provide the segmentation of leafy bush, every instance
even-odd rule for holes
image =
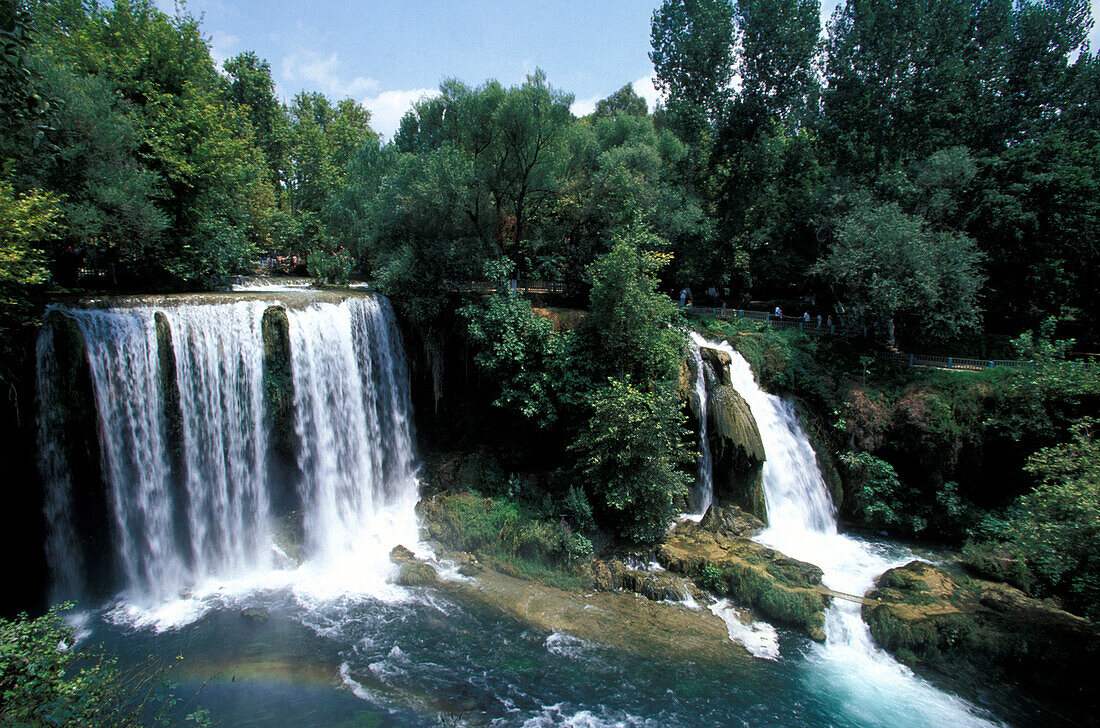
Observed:
[[[677,503],[685,496],[692,477],[686,470],[694,461],[694,455],[687,444],[689,434],[684,426],[686,419],[670,387],[661,386],[649,391],[638,389],[631,382],[612,379],[592,397],[592,417],[571,448],[578,455],[580,471],[587,480],[602,519],[622,536],[637,541],[652,542],[661,538],[678,512]]]
[[[179,699],[172,695],[161,670],[127,671],[120,670],[115,659],[92,650],[75,651],[74,630],[61,619],[60,610],[68,605],[63,605],[34,620],[22,615],[12,620],[0,619],[0,725],[30,728],[124,728],[148,725],[165,726],[173,724],[172,715],[180,712]],[[186,716],[189,723],[208,725],[207,712],[200,710]]]

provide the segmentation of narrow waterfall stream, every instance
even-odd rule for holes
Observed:
[[[835,510],[811,446],[791,402],[763,391],[755,380],[749,363],[729,343],[700,343],[724,351],[731,356],[730,375],[733,388],[747,401],[761,433],[766,455],[762,477],[769,525],[756,540],[789,556],[821,567],[825,585],[836,591],[862,597],[880,573],[913,560],[912,554],[899,547],[865,541],[838,533]],[[965,701],[938,690],[875,645],[868,628],[861,618],[859,603],[835,598],[826,614],[826,641],[807,655],[810,667],[805,680],[813,687],[837,695],[847,709],[865,725],[898,726],[980,726],[993,724]]]
[[[692,508],[691,514],[692,518],[701,518],[713,502],[713,461],[708,438],[708,400],[705,367],[701,353],[702,338],[693,333],[691,349],[696,369],[695,392],[699,402],[700,455],[697,479],[690,504]]]

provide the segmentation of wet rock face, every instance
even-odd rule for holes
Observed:
[[[734,504],[761,519],[767,517],[763,489],[763,465],[765,458],[763,443],[755,420],[746,401],[728,384],[718,384],[708,395],[708,434],[714,467],[714,493],[716,501]]]
[[[678,396],[688,410],[690,427],[699,432],[701,419],[706,416],[708,442],[712,455],[714,495],[716,501],[733,504],[763,520],[766,514],[763,489],[762,470],[765,453],[758,427],[747,403],[732,387],[729,372],[731,357],[727,352],[703,346],[700,351],[707,394],[707,405],[705,413],[695,388],[698,371],[694,357],[683,361],[679,371],[677,387]]]
[[[875,589],[868,593],[862,614],[878,644],[909,665],[955,676],[967,673],[1010,682],[1038,696],[1064,702],[1076,708],[1095,709],[1100,702],[1093,686],[1095,666],[1100,663],[1100,627],[1064,611],[1049,602],[1035,599],[1008,585],[949,573],[930,564],[916,561],[888,571],[878,578]]]
[[[744,538],[731,537],[721,530],[712,530],[699,524],[684,522],[676,526],[658,552],[658,561],[668,570],[691,578],[701,587],[722,596],[728,596],[754,609],[763,616],[784,624],[803,629],[813,640],[824,640],[824,613],[827,603],[822,584],[822,571],[816,566],[790,558],[776,551]],[[743,518],[729,515],[729,521],[746,523]],[[723,519],[715,513],[710,524],[721,523]]]

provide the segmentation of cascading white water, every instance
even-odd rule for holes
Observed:
[[[162,393],[159,380],[157,342],[152,310],[124,309],[116,310],[73,310],[68,313],[76,319],[84,339],[90,368],[98,420],[102,468],[114,525],[116,554],[127,588],[134,597],[165,598],[182,586],[186,572],[184,555],[176,543],[169,457],[165,440],[166,432]]]
[[[312,557],[332,567],[344,564],[360,573],[371,571],[369,562],[379,565],[387,563],[387,549],[400,542],[416,543],[415,503],[416,487],[410,418],[411,410],[400,339],[387,301],[354,298],[337,307],[314,304],[305,309],[288,311],[295,399],[295,428],[301,447],[297,460],[303,475],[302,489],[307,543]]]
[[[696,367],[695,390],[699,402],[700,412],[699,424],[700,428],[700,455],[696,487],[692,497],[693,514],[701,517],[713,502],[713,461],[708,438],[708,403],[705,366],[701,354],[701,344],[706,342],[693,331],[691,349]]]
[[[162,310],[171,330],[180,403],[183,471],[191,581],[201,581],[211,577],[229,577],[269,565],[270,530],[266,459],[268,444],[264,419],[262,318],[267,304],[254,301],[223,305],[181,306]]]
[[[152,605],[242,580],[254,587],[275,570],[269,467],[272,446],[265,417],[263,318],[272,301],[241,301],[210,305],[155,305],[106,309],[58,309],[77,323],[84,340],[93,386],[106,497],[112,516],[113,555],[129,602]],[[342,560],[358,573],[371,572],[382,582],[389,548],[400,542],[416,545],[415,503],[417,494],[409,396],[404,356],[392,311],[385,300],[355,296],[338,303],[314,303],[303,309],[288,309],[290,364],[301,480],[297,487],[306,539],[303,550],[311,574]],[[39,344],[40,434],[49,531],[47,549],[60,595],[78,597],[82,556],[73,537],[72,487],[61,442],[62,424],[55,413],[57,370],[51,326],[45,326]],[[175,367],[172,392],[160,378],[167,357],[158,348],[156,317],[162,317],[170,334]]]
[[[762,437],[766,458],[762,473],[768,526],[757,538],[759,542],[792,557],[821,567],[824,584],[835,591],[861,596],[873,586],[874,579],[884,571],[911,561],[912,555],[904,549],[863,541],[838,533],[835,509],[816,461],[816,457],[792,404],[759,388],[747,360],[727,343],[701,343],[726,352],[731,356],[730,373],[732,386],[748,403]],[[840,702],[846,711],[858,717],[860,724],[879,726],[938,726],[991,725],[965,701],[937,690],[875,645],[857,602],[835,598],[826,614],[826,641],[808,657],[813,668],[808,678],[815,687]]]

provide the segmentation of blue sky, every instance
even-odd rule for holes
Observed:
[[[320,91],[334,99],[352,97],[372,111],[372,126],[389,138],[412,101],[434,92],[443,79],[454,76],[474,86],[492,77],[507,85],[516,84],[536,68],[543,68],[553,86],[575,94],[575,113],[588,113],[597,101],[630,82],[652,105],[656,99],[649,56],[649,19],[661,0],[388,0],[329,0],[322,2],[278,0],[188,0],[188,9],[201,19],[217,62],[249,49],[268,61],[283,101],[301,90]],[[822,17],[827,18],[839,0],[822,0]],[[163,11],[174,12],[174,0],[156,0]],[[1092,48],[1100,47],[1100,30],[1093,28]],[[1092,0],[1093,15],[1100,15],[1100,0]]]

